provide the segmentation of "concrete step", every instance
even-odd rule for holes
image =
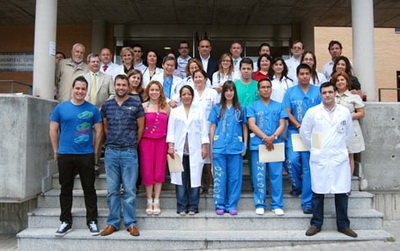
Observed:
[[[107,190],[106,178],[106,174],[100,174],[96,177],[95,186],[96,189]],[[251,186],[250,177],[248,174],[243,174],[243,180],[242,191],[250,191],[252,190]],[[166,181],[163,185],[163,191],[171,190],[175,190],[175,185],[171,184],[169,176],[167,176]],[[291,191],[291,185],[289,181],[288,176],[283,176],[283,181],[284,191]],[[359,177],[352,177],[352,191],[359,191]],[[59,176],[58,173],[53,175],[53,181],[52,179],[53,188],[60,189],[59,179],[58,178]],[[74,190],[78,190],[82,189],[81,182],[78,174],[74,182]],[[144,192],[144,186],[140,186],[139,190]]]
[[[373,205],[372,198],[373,200],[373,195],[369,193],[365,192],[353,191],[349,200],[349,209],[370,209]],[[60,190],[53,189],[38,198],[38,206],[48,208],[59,207],[59,198]],[[160,202],[162,209],[176,209],[176,197],[174,191],[162,191]],[[238,207],[239,210],[254,209],[253,194],[249,192],[242,192]],[[301,201],[299,197],[293,197],[286,193],[284,195],[284,209],[296,209],[300,208]],[[202,194],[200,201],[200,210],[214,210],[214,202],[212,196]],[[73,208],[85,208],[83,193],[83,190],[74,190],[73,193],[74,197],[73,202]],[[106,200],[107,190],[97,190],[98,201],[97,203],[99,208],[107,208],[107,198]],[[140,192],[137,196],[137,207],[139,210],[146,208],[146,197],[144,192]],[[334,211],[334,199],[333,195],[327,195],[325,199],[325,209],[328,211]],[[267,198],[267,206],[271,201],[269,195]]]
[[[29,228],[17,234],[18,242],[18,250],[40,251],[49,249],[50,246],[52,250],[80,250],[84,251],[103,250],[189,250],[212,249],[247,248],[267,247],[285,245],[311,244],[316,243],[329,243],[353,241],[385,240],[392,236],[384,230],[357,230],[358,238],[352,238],[344,235],[334,230],[324,230],[314,236],[310,237],[305,236],[305,229],[299,230],[273,231],[274,230],[250,231],[199,231],[187,230],[183,231],[177,230],[173,231],[165,230],[141,230],[139,237],[132,237],[125,231],[119,231],[109,236],[104,237],[98,236],[94,237],[89,235],[88,229],[75,229],[61,238],[53,236],[56,228]]]
[[[258,230],[305,230],[309,225],[311,215],[306,215],[300,210],[286,210],[285,216],[279,217],[274,215],[271,211],[267,210],[263,216],[256,215],[254,210],[240,210],[238,215],[234,216],[227,214],[220,216],[216,215],[214,211],[206,210],[202,211],[194,216],[179,216],[174,209],[164,209],[160,215],[156,216],[148,216],[142,211],[137,211],[138,227],[143,230],[174,230],[222,231],[233,230],[237,231]],[[383,214],[373,209],[357,210],[349,210],[348,214],[351,222],[351,227],[357,230],[361,230],[381,229],[383,225]],[[30,228],[56,228],[60,224],[59,220],[60,208],[38,208],[28,214],[28,224]],[[72,210],[74,221],[74,228],[86,228],[86,211],[82,208],[77,208]],[[334,213],[325,213],[324,229],[336,229],[336,219]],[[108,209],[99,209],[99,214],[98,221],[101,228],[105,227],[108,214]]]

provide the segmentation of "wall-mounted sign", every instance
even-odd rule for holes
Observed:
[[[32,72],[33,70],[33,63],[34,59],[33,54],[32,52],[12,53],[6,52],[0,52],[0,72]]]

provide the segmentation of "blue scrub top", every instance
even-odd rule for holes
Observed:
[[[168,80],[164,75],[163,84],[164,94],[165,94],[167,98],[171,98],[171,93],[173,81],[173,76],[171,76]]]
[[[321,103],[320,92],[319,87],[312,85],[310,85],[307,93],[304,93],[299,84],[288,89],[285,95],[283,100],[283,104],[284,108],[290,108],[292,114],[299,123],[302,123],[302,119],[304,118],[305,114],[308,109]],[[293,131],[298,131],[298,129],[289,122],[288,130]]]
[[[247,111],[247,117],[255,118],[257,127],[261,129],[265,134],[269,136],[273,135],[279,126],[279,120],[287,117],[287,113],[285,109],[281,103],[271,100],[268,105],[264,104],[261,100],[257,100],[248,106]],[[258,146],[265,144],[259,136],[255,135],[250,135],[250,150],[258,150]],[[280,137],[274,141],[276,143],[281,142]]]
[[[242,112],[235,110],[233,106],[228,109],[226,109],[224,115],[220,118],[218,117],[220,113],[222,105],[218,104],[213,107],[211,111],[208,119],[210,123],[216,124],[216,129],[214,137],[213,149],[213,153],[222,154],[239,154],[244,152],[245,146],[243,140],[243,134],[242,125],[247,123],[246,115],[246,111],[244,107],[242,107]]]

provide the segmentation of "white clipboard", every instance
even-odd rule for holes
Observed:
[[[182,160],[179,154],[175,153],[174,156],[174,160],[168,153],[167,155],[167,159],[169,170],[171,173],[176,172],[182,172],[184,171],[182,163]]]
[[[259,162],[262,163],[281,162],[283,162],[285,159],[285,147],[284,143],[277,143],[272,145],[274,145],[274,150],[270,151],[269,152],[266,148],[266,145],[259,145]]]

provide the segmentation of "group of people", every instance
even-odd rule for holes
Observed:
[[[60,175],[61,192],[60,197],[61,213],[60,217],[61,225],[55,234],[62,236],[72,229],[72,196],[73,182],[76,172],[80,174],[87,211],[87,225],[93,235],[109,235],[120,229],[121,217],[128,232],[135,237],[139,235],[136,218],[136,183],[139,175],[146,191],[147,203],[145,211],[149,216],[161,214],[160,196],[166,173],[168,157],[181,163],[181,170],[170,170],[171,182],[176,185],[177,210],[178,215],[196,215],[199,211],[200,188],[213,195],[216,215],[237,215],[242,185],[243,157],[249,161],[256,215],[265,214],[268,189],[271,197],[270,208],[277,216],[284,216],[283,189],[283,171],[287,170],[292,187],[291,196],[301,196],[301,206],[305,214],[313,214],[311,225],[305,235],[314,235],[322,229],[324,194],[335,194],[338,231],[353,237],[358,235],[351,229],[347,214],[347,203],[351,188],[351,179],[354,169],[354,154],[364,150],[364,144],[358,120],[364,116],[364,111],[359,82],[352,73],[350,60],[341,55],[342,45],[337,41],[331,41],[328,48],[332,59],[320,74],[316,69],[316,58],[313,52],[304,52],[303,42],[295,41],[291,49],[292,57],[286,60],[280,57],[272,58],[270,44],[260,44],[258,61],[240,57],[243,51],[241,43],[232,42],[229,53],[224,53],[218,60],[211,56],[211,41],[203,38],[198,45],[199,58],[190,58],[188,41],[179,43],[179,57],[169,54],[162,59],[162,68],[157,68],[158,55],[153,49],[147,52],[146,63],[142,61],[143,49],[140,45],[121,49],[122,65],[111,63],[111,49],[101,49],[100,55],[90,54],[87,58],[87,66],[83,61],[85,47],[81,44],[74,44],[70,57],[57,63],[56,78],[56,95],[59,102],[50,117],[50,136]],[[97,224],[97,200],[94,184],[95,177],[94,166],[98,160],[103,142],[105,147],[104,161],[107,180],[109,214],[106,228],[100,233]],[[279,143],[285,143],[285,160],[266,163],[259,160],[262,148],[272,152]],[[297,138],[302,138],[306,149],[296,150]]]

